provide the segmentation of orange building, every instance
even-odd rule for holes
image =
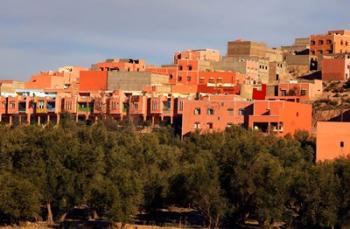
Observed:
[[[312,118],[312,109],[311,105],[284,101],[255,101],[253,107],[253,111],[251,115],[249,115],[249,120],[248,127],[253,129],[262,131],[264,133],[274,133],[278,136],[283,136],[287,134],[294,134],[298,130],[302,130],[306,131],[311,132]]]
[[[318,162],[328,160],[333,160],[340,157],[349,157],[350,153],[350,123],[342,122],[318,122],[317,125],[316,153],[316,161]]]
[[[332,54],[346,53],[350,52],[350,31],[348,30],[337,30],[335,31],[330,31],[326,34],[311,35],[310,38],[310,51],[311,55],[315,55]]]
[[[54,71],[40,72],[32,76],[30,80],[26,82],[24,88],[29,89],[63,89],[74,88],[79,80],[80,72],[88,69],[81,67],[70,66],[66,66]]]
[[[141,59],[107,59],[106,61],[94,64],[91,66],[91,70],[100,71],[145,71],[145,61]]]
[[[210,49],[199,49],[195,50],[186,50],[178,52],[175,53],[174,58],[174,63],[176,64],[181,60],[187,59],[192,60],[196,60],[213,61],[215,62],[220,61],[221,57],[220,53],[218,50]]]
[[[341,55],[337,55],[326,57],[323,58],[322,63],[322,80],[327,81],[345,81],[349,79],[350,77],[350,54],[343,54]]]
[[[214,95],[210,96],[202,97],[197,100],[188,98],[184,99],[178,99],[176,114],[181,116],[181,134],[182,136],[197,130],[201,132],[214,131],[222,131],[226,128],[235,125],[244,125],[244,109],[252,103],[243,100],[236,96],[228,95]]]
[[[296,81],[292,81],[281,83],[277,85],[269,85],[268,87],[270,92],[266,97],[266,99],[270,100],[274,100],[278,99],[283,100],[289,100],[293,99],[298,102],[313,100],[317,99],[321,97],[323,92],[323,85],[321,80],[314,80],[313,82],[309,82],[305,81],[305,82],[294,80]]]
[[[106,71],[82,71],[80,74],[80,79],[79,90],[82,91],[94,91],[107,90],[107,86],[108,74]]]

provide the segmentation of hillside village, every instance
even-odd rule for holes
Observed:
[[[231,126],[238,126],[280,136],[292,135],[298,131],[306,131],[317,138],[317,148],[316,161],[330,160],[350,154],[350,124],[345,122],[350,120],[350,30],[336,30],[301,38],[296,38],[294,44],[273,48],[260,41],[236,40],[227,42],[227,51],[223,56],[218,50],[210,49],[186,50],[174,53],[173,62],[158,66],[150,64],[142,59],[110,59],[93,64],[89,68],[77,66],[65,66],[55,70],[38,72],[25,82],[6,80],[0,80],[0,122],[8,125],[35,124],[44,125],[48,123],[59,124],[63,114],[69,113],[77,122],[92,122],[109,117],[118,120],[130,120],[143,131],[165,125],[171,126],[182,138],[195,131],[204,132],[222,131]]]

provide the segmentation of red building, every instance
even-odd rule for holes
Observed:
[[[249,120],[248,127],[257,130],[259,130],[265,133],[273,133],[279,136],[283,136],[289,134],[294,134],[298,130],[306,131],[311,133],[312,117],[312,106],[308,104],[297,103],[284,101],[265,101],[255,101],[253,107],[253,111],[251,115],[249,115]]]

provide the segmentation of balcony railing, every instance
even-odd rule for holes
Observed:
[[[92,112],[93,110],[93,108],[89,106],[84,107],[80,106],[78,106],[78,111],[81,112]]]

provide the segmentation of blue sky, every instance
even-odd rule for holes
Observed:
[[[41,70],[52,70],[64,65],[79,65],[88,67],[93,63],[109,58],[145,58],[148,63],[159,64],[171,63],[173,53],[178,50],[197,48],[211,48],[218,49],[225,55],[227,41],[239,38],[250,40],[264,41],[271,46],[275,46],[291,44],[295,37],[304,37],[314,33],[323,33],[331,29],[350,29],[350,0],[248,0],[242,1],[228,0],[74,0],[1,0],[0,15],[0,79],[10,79],[27,80],[33,74]]]

